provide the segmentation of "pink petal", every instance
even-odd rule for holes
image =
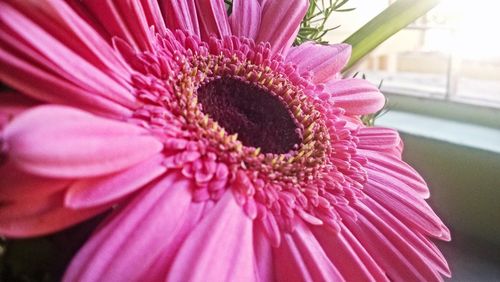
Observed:
[[[145,189],[128,204],[114,213],[107,221],[103,223],[73,259],[64,277],[64,281],[144,281],[143,277],[147,276],[151,266],[157,258],[162,256],[165,249],[171,242],[177,229],[181,226],[191,201],[190,183],[186,179],[182,179],[178,173],[171,173],[157,184]]]
[[[299,26],[308,8],[309,0],[289,0],[285,5],[280,1],[267,1],[261,3],[262,11],[260,30],[256,40],[256,42],[270,42],[273,53],[279,52],[285,54],[295,38],[298,32]]]
[[[8,53],[2,48],[0,48],[0,76],[2,81],[29,96],[42,101],[58,104],[67,105],[84,109],[90,112],[111,116],[124,117],[129,116],[133,113],[131,110],[105,98],[86,91],[70,83],[64,79],[45,70],[41,69],[27,60],[16,57]]]
[[[297,225],[295,231],[291,234],[286,234],[283,236],[284,240],[283,244],[275,251],[275,264],[277,279],[279,281],[345,281],[345,278],[341,275],[325,253],[323,249],[306,225],[302,222]]]
[[[213,209],[200,223],[185,240],[176,256],[167,280],[174,281],[255,281],[255,273],[252,231],[252,220],[244,212],[241,207],[237,204],[232,192],[228,190]]]
[[[0,105],[0,113],[14,116],[17,115],[33,106],[40,104],[39,102],[23,95],[19,93],[13,92],[0,92],[0,98],[1,96]]]
[[[229,21],[233,35],[238,36],[243,36],[248,38],[255,39],[258,33],[260,28],[261,18],[261,7],[258,0],[234,0],[232,7],[232,13],[229,18]]]
[[[40,103],[35,100],[29,98],[18,93],[12,92],[0,92],[0,98],[1,96],[0,105],[0,132],[4,127],[5,125],[17,115],[33,106],[34,106]]]
[[[344,221],[347,227],[370,254],[376,262],[379,265],[383,268],[391,281],[427,281],[415,264],[415,262],[407,259],[389,239],[375,226],[362,215],[358,214],[356,222],[347,217]]]
[[[304,223],[300,223],[292,234],[293,238],[293,243],[299,250],[301,255],[304,260],[309,272],[315,281],[325,281],[327,280],[342,281],[348,277],[343,277],[335,266],[325,253],[323,248],[316,239],[308,227]],[[290,244],[290,241],[286,242]]]
[[[193,202],[191,203],[187,212],[186,211],[187,216],[182,220],[182,223],[171,236],[172,239],[169,241],[169,245],[164,248],[161,257],[158,257],[145,278],[148,281],[153,281],[164,280],[168,275],[169,270],[178,251],[182,244],[193,230],[204,217],[212,209],[214,205],[212,201],[206,201],[197,203]]]
[[[256,275],[258,277],[258,281],[274,281],[274,267],[273,248],[270,243],[268,237],[260,224],[254,224],[254,251],[255,255]]]
[[[373,213],[373,215],[379,218],[394,230],[394,232],[400,235],[411,247],[411,249],[418,253],[428,265],[430,267],[449,277],[451,274],[449,268],[445,259],[439,251],[429,239],[420,237],[411,229],[405,225],[380,205],[373,200],[368,198],[364,203]]]
[[[20,115],[4,128],[4,137],[8,156],[21,168],[26,171],[43,176],[67,178],[78,177],[91,177],[119,171],[147,159],[162,150],[162,144],[153,137],[144,135],[146,131],[133,125],[110,120],[91,115],[82,111],[67,107],[52,106],[41,106]]]
[[[130,80],[130,71],[128,67],[120,62],[110,45],[101,36],[96,30],[97,26],[91,26],[67,4],[63,2],[45,1],[16,1],[8,0],[19,11],[20,11],[54,37],[87,61],[98,67],[99,69],[123,84],[128,84]]]
[[[165,157],[160,154],[150,159],[140,163],[125,170],[108,175],[92,178],[80,180],[71,185],[68,190],[65,199],[65,205],[72,208],[79,208],[92,207],[113,201],[131,193],[142,187],[165,172],[166,168],[161,164]]]
[[[366,236],[371,237],[371,239],[380,242],[375,244],[379,246],[376,251],[378,255],[373,258],[385,260],[379,264],[383,265],[385,263],[392,263],[390,267],[384,266],[387,272],[389,277],[395,280],[400,280],[397,276],[408,277],[403,281],[442,281],[441,275],[439,274],[438,270],[434,268],[432,263],[425,258],[409,241],[407,237],[403,237],[405,233],[401,234],[396,232],[390,222],[384,221],[379,215],[374,213],[370,208],[360,204],[359,209],[358,222],[359,226],[365,230]],[[375,256],[374,250],[368,246],[365,245],[371,254]],[[393,263],[398,257],[402,257],[398,263]]]
[[[311,228],[315,236],[332,262],[341,273],[343,277],[347,277],[351,280],[356,281],[389,281],[384,272],[371,256],[357,240],[347,228],[343,227],[340,232],[334,233],[321,226],[317,226]]]
[[[105,29],[95,18],[90,12],[86,6],[86,4],[81,0],[65,0],[66,3],[73,9],[75,13],[91,27],[95,32],[99,33],[100,36],[105,39],[108,39],[110,36]]]
[[[376,171],[368,170],[368,181],[364,186],[365,193],[371,197],[394,214],[399,219],[416,230],[424,234],[436,237],[436,238],[449,237],[447,231],[442,228],[443,224],[424,200],[411,193],[412,188],[407,188],[405,184],[392,177]]]
[[[157,19],[152,22],[148,22],[143,6],[139,1],[112,1],[90,0],[86,0],[84,5],[106,30],[111,37],[117,36],[128,42],[135,50],[140,51],[153,50],[152,44],[153,40],[153,35],[150,31],[150,24],[159,19]],[[162,25],[159,26],[155,26],[156,31],[161,31]],[[149,5],[145,7],[149,9],[156,7]]]
[[[363,127],[362,129],[361,127],[357,136],[359,139],[358,148],[375,151],[392,153],[396,155],[396,156],[400,156],[401,151],[399,146],[402,142],[397,131],[393,129],[380,127]]]
[[[333,81],[325,85],[325,92],[330,94],[336,105],[345,109],[347,115],[361,115],[374,113],[383,108],[385,101],[385,97],[380,92],[376,86],[365,80],[359,79],[342,79],[344,80]]]
[[[93,65],[88,61],[77,53],[66,46],[65,43],[60,41],[37,24],[6,3],[0,3],[0,21],[4,23],[0,37],[0,41],[5,41],[12,48],[17,52],[11,52],[11,55],[26,56],[40,64],[48,72],[57,74],[83,89],[101,96],[125,106],[132,108],[135,107],[135,99],[130,90],[130,86],[123,85],[100,70],[98,66]],[[0,56],[0,61],[5,61],[4,56]],[[6,33],[14,34],[13,38]]]
[[[187,31],[191,34],[201,37],[200,28],[199,26],[197,13],[196,11],[195,0],[161,0],[165,20],[168,28],[172,30],[178,29]]]
[[[40,198],[23,200],[0,206],[0,235],[11,237],[30,237],[44,235],[64,229],[72,225],[94,216],[106,210],[109,207],[100,207],[82,210],[74,210],[63,207],[63,193],[57,193]]]
[[[159,3],[156,1],[145,0],[141,0],[141,4],[144,10],[144,13],[146,17],[148,27],[154,26],[155,28],[155,32],[157,32],[163,35],[165,35],[167,29],[160,8]]]
[[[275,216],[270,213],[267,213],[266,217],[261,221],[263,229],[267,236],[270,243],[273,247],[278,247],[281,243],[281,231],[276,220]]]
[[[283,241],[279,248],[274,250],[275,264],[275,269],[276,281],[314,281],[308,271],[305,263],[301,256],[300,252],[294,244],[288,233],[283,236]]]
[[[420,175],[410,166],[403,161],[402,161],[400,157],[390,154],[386,154],[378,152],[365,150],[358,150],[359,153],[366,157],[369,161],[367,167],[373,170],[381,172],[389,176],[393,177],[402,182],[408,187],[411,192],[415,193],[419,197],[424,199],[428,198],[430,194],[427,185]]]
[[[324,45],[311,42],[306,42],[296,47],[292,47],[287,54],[286,59],[287,62],[291,62],[297,66],[299,73],[303,75],[311,72],[313,83],[324,83],[330,80],[338,78],[340,72],[349,60],[351,52],[351,46],[347,44],[340,44]]]
[[[202,1],[195,1],[200,26],[200,30],[202,38],[207,39],[213,34],[219,38],[231,35],[231,30],[229,24],[228,17],[226,11],[224,0],[206,0]]]
[[[9,160],[0,166],[0,202],[27,201],[39,198],[42,198],[68,187],[72,181],[70,180],[62,179],[46,178],[30,174],[18,169],[12,161]]]

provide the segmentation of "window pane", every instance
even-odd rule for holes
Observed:
[[[406,95],[414,95],[496,107],[500,107],[500,36],[498,36],[500,1],[482,0],[473,1],[461,0],[443,0],[436,8],[385,42],[370,54],[355,70],[365,73],[367,78],[377,84],[383,81],[382,91]],[[350,6],[357,7],[355,11],[343,14],[334,20],[333,25],[342,25],[339,29],[333,32],[329,39],[333,42],[340,42],[357,29],[361,23],[366,23],[391,2],[386,0],[349,0]]]
[[[419,28],[412,28],[403,30],[385,42],[369,55],[359,67],[360,71],[366,74],[368,79],[376,83],[382,81],[382,91],[393,93],[441,98],[445,98],[447,87],[447,76],[449,61],[449,55],[440,51],[433,50],[426,45],[428,41],[427,30]]]
[[[495,60],[491,59],[487,61],[481,60],[463,60],[460,66],[458,74],[456,90],[456,100],[461,101],[468,102],[490,106],[500,107],[500,60]]]

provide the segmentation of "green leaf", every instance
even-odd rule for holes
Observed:
[[[363,57],[391,36],[424,14],[438,4],[441,0],[398,0],[366,24],[343,42],[352,45],[352,54],[349,62],[343,71],[347,71],[353,66]]]

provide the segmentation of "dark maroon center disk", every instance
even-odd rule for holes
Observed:
[[[232,134],[237,133],[239,139],[245,146],[260,147],[262,152],[279,154],[288,152],[293,148],[295,144],[300,144],[302,138],[299,130],[290,113],[282,101],[267,91],[255,85],[238,80],[234,78],[220,78],[209,82],[198,88],[197,92],[199,101],[202,106],[202,111],[216,121],[228,132]]]

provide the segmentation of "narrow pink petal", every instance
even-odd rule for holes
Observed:
[[[145,278],[146,281],[153,281],[164,280],[168,275],[171,266],[179,249],[191,232],[198,224],[209,212],[213,207],[214,203],[210,200],[205,202],[192,202],[186,212],[186,216],[182,221],[182,223],[170,237],[168,246],[163,249],[161,256],[157,258],[150,270]]]
[[[368,181],[364,186],[364,191],[371,197],[394,214],[398,218],[405,223],[421,233],[439,238],[443,236],[447,237],[450,234],[442,234],[448,230],[442,230],[443,223],[424,200],[418,197],[407,188],[405,184],[396,179],[376,171],[368,170]]]
[[[179,30],[184,30],[194,35],[201,36],[197,13],[196,9],[195,0],[161,0],[164,16],[166,23],[168,28],[172,30],[181,29]]]
[[[99,33],[100,36],[105,39],[109,39],[111,37],[107,31],[105,29],[97,20],[92,14],[87,7],[85,3],[81,0],[65,0],[65,1],[77,15],[89,25],[95,32]]]
[[[0,22],[3,23],[0,41],[9,40],[12,48],[16,49],[22,46],[15,42],[26,42],[25,47],[29,45],[33,52],[28,53],[26,52],[21,55],[31,56],[46,68],[86,90],[100,95],[118,103],[124,106],[135,107],[135,98],[130,91],[130,86],[124,86],[103,72],[77,53],[65,46],[64,42],[58,40],[30,19],[6,3],[0,3]],[[7,33],[13,33],[17,39],[13,41],[6,36]],[[1,56],[0,61],[4,61]]]
[[[121,17],[126,24],[127,28],[133,36],[137,46],[139,46],[140,50],[144,50],[153,51],[153,46],[152,46],[154,33],[152,33],[143,7],[140,0],[134,0],[132,1],[114,1],[116,7],[121,15]],[[158,32],[159,27],[155,27],[155,32]]]
[[[220,38],[231,35],[231,31],[225,6],[224,0],[205,0],[203,1],[195,1],[200,26],[200,30],[202,38],[208,39],[210,35],[214,35]]]
[[[360,203],[359,209],[363,216],[357,217],[362,221],[366,219],[367,220],[366,224],[374,227],[378,232],[371,233],[376,236],[383,236],[384,240],[398,250],[399,253],[403,256],[405,261],[411,264],[412,268],[419,272],[417,277],[414,272],[415,277],[410,280],[415,280],[419,275],[425,278],[421,281],[442,281],[441,275],[430,261],[420,253],[421,252],[412,245],[407,237],[403,237],[403,234],[396,232],[390,222],[384,221],[379,215],[374,213],[371,209],[361,204]],[[409,269],[398,269],[398,271],[403,272],[403,271],[407,272]],[[391,277],[390,273],[387,274]]]
[[[366,150],[357,150],[369,160],[367,167],[393,177],[406,184],[409,189],[408,191],[414,192],[419,197],[425,199],[429,197],[430,193],[426,183],[420,175],[410,166],[403,161],[398,157],[391,154],[386,154],[378,152]]]
[[[416,266],[414,261],[407,259],[400,251],[381,231],[362,215],[358,214],[356,222],[349,218],[345,218],[344,222],[347,227],[371,255],[378,265],[382,267],[391,281],[428,281]]]
[[[430,267],[449,277],[451,274],[449,268],[445,259],[439,251],[429,239],[420,237],[412,230],[405,225],[394,216],[375,201],[369,198],[363,201],[373,214],[379,218],[393,229],[395,233],[403,237],[407,244],[411,245],[411,250],[414,250],[428,265]]]
[[[0,235],[3,236],[23,238],[44,235],[61,230],[98,214],[109,208],[107,207],[100,207],[82,210],[74,210],[63,207],[63,193],[58,193],[44,197],[35,199],[37,200],[29,199],[20,201],[0,206]]]
[[[389,281],[384,272],[371,256],[357,240],[353,236],[347,228],[342,228],[340,233],[334,233],[321,226],[315,226],[311,228],[315,236],[332,262],[340,272],[342,276],[354,281]]]
[[[416,234],[420,241],[420,242],[426,245],[429,251],[431,251],[438,261],[442,262],[444,271],[442,272],[445,276],[449,277],[451,276],[451,272],[449,269],[448,263],[443,255],[436,245],[427,237],[422,234],[418,233]]]
[[[166,168],[161,164],[165,157],[161,154],[122,171],[108,175],[80,180],[76,182],[68,189],[65,199],[65,205],[72,208],[83,208],[96,206],[113,201],[131,193],[142,187],[165,172]]]
[[[243,211],[234,198],[232,191],[227,191],[211,211],[200,223],[185,240],[176,256],[168,277],[168,281],[255,281],[255,268],[254,263],[252,221]]]
[[[391,153],[395,154],[396,156],[400,156],[401,151],[399,147],[402,141],[397,131],[393,129],[380,127],[361,127],[357,136],[359,139],[358,148],[375,151]]]
[[[258,276],[258,281],[275,281],[274,268],[273,248],[271,245],[267,235],[265,234],[264,227],[261,226],[261,224],[255,224],[254,227],[254,242],[253,240],[255,257],[256,273],[257,278]]]
[[[47,105],[35,108],[20,115],[4,128],[4,137],[8,155],[20,168],[31,173],[49,177],[60,177],[64,178],[97,176],[119,171],[147,159],[162,150],[162,144],[153,137],[145,135],[145,130],[133,125],[105,119],[68,107]]]
[[[128,84],[130,81],[130,71],[128,67],[120,62],[110,45],[106,41],[96,30],[97,26],[91,26],[65,2],[45,1],[17,1],[7,0],[15,7],[38,25],[58,40],[64,42],[65,46],[69,48],[86,60],[94,65],[107,74],[123,84]]]
[[[163,281],[168,275],[169,270],[178,251],[182,244],[186,239],[186,238],[198,224],[210,211],[214,206],[214,201],[206,201],[204,202],[192,202],[185,213],[187,216],[182,219],[182,221],[176,230],[169,235],[169,244],[161,251],[161,255],[157,258],[143,278],[144,281]]]
[[[298,251],[300,255],[294,254],[294,260],[302,260],[307,269],[307,270],[313,281],[326,281],[330,280],[335,281],[344,281],[349,277],[343,277],[341,274],[326,254],[323,248],[316,239],[308,227],[303,222],[299,222],[294,232],[290,235],[285,235],[285,240],[284,244],[289,246],[287,248],[299,250]],[[280,258],[279,256],[275,258],[279,264]]]
[[[155,27],[155,32],[157,32],[163,35],[165,35],[167,29],[160,8],[159,3],[156,1],[145,0],[141,0],[141,4],[143,8],[145,16],[146,16],[147,24],[148,27],[153,26]]]
[[[128,204],[114,213],[107,221],[102,224],[73,259],[64,276],[64,281],[144,281],[143,277],[147,276],[151,266],[157,258],[162,256],[165,249],[171,242],[177,229],[181,226],[191,201],[190,183],[186,179],[182,179],[179,173],[172,173],[156,184],[145,189]]]
[[[109,116],[114,116],[123,117],[132,115],[131,110],[118,104],[108,99],[82,89],[64,79],[41,68],[35,65],[25,58],[23,59],[14,56],[8,53],[2,48],[0,48],[0,80],[29,96],[42,101],[57,104],[61,104],[80,108],[91,112]],[[4,47],[2,43],[0,41],[0,47]]]
[[[71,180],[48,178],[33,175],[18,169],[12,161],[8,160],[0,166],[0,202],[24,201],[27,199],[34,199],[41,198],[66,188],[71,184]]]
[[[128,42],[135,50],[140,51],[153,50],[152,44],[153,40],[152,37],[153,35],[150,31],[150,26],[143,7],[139,0],[125,1],[113,1],[91,0],[85,0],[85,6],[107,31],[112,37],[117,36]],[[161,26],[157,26],[156,31],[161,28]],[[155,6],[148,6],[149,9]]]
[[[380,92],[376,86],[365,80],[352,78],[354,79],[346,79],[330,82],[325,85],[325,92],[329,93],[337,106],[339,106],[345,109],[347,115],[361,115],[374,113],[383,108],[385,101],[385,97]]]
[[[164,281],[167,276],[173,260],[179,249],[186,238],[197,225],[212,208],[215,204],[211,201],[197,203],[191,202],[188,208],[185,212],[185,216],[181,219],[179,219],[179,225],[176,227],[174,232],[169,233],[168,239],[168,243],[158,252],[159,254],[154,261],[149,267],[148,271],[141,276],[141,281]]]
[[[280,1],[266,1],[260,4],[262,8],[261,27],[256,42],[269,42],[271,45],[271,50],[275,53],[279,52],[285,54],[295,38],[298,32],[299,26],[308,8],[309,0],[290,0],[285,5]]]
[[[292,47],[287,54],[286,61],[294,64],[297,66],[299,73],[303,74],[311,73],[313,83],[324,83],[330,80],[339,78],[339,74],[350,58],[351,50],[351,46],[347,44],[340,44],[324,45],[311,42],[306,42],[296,47]]]
[[[236,36],[243,36],[248,38],[255,39],[260,29],[261,19],[261,7],[258,0],[234,0],[232,6],[232,13],[229,18],[229,22],[231,27],[232,34]]]
[[[284,282],[291,281],[314,281],[313,277],[311,276],[303,259],[300,251],[294,243],[293,245],[293,240],[289,234],[283,234],[283,240],[279,248],[274,249],[274,262],[276,281]]]
[[[261,222],[264,230],[269,240],[271,245],[274,247],[278,247],[281,243],[281,231],[279,227],[275,217],[272,214],[268,213],[264,219],[263,218]]]

